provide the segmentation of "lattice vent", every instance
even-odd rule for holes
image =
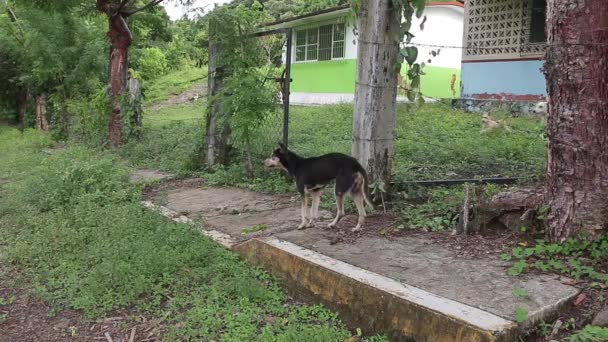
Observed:
[[[532,11],[532,0],[470,0],[466,2],[465,25],[465,48],[463,53],[466,60],[485,59],[516,58],[527,56],[542,55],[544,51],[544,44],[529,44],[530,24],[530,19]]]

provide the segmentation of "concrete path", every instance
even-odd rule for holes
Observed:
[[[382,218],[369,218],[370,225],[377,227],[361,235],[348,235],[355,218],[347,218],[333,231],[324,227],[332,219],[332,213],[324,210],[322,222],[316,227],[304,230],[296,230],[300,217],[300,205],[298,197],[262,194],[236,188],[214,188],[187,181],[176,181],[163,184],[148,195],[146,206],[155,208],[168,217],[197,225],[208,235],[237,252],[250,262],[264,267],[284,281],[289,291],[298,296],[322,303],[339,312],[351,325],[363,328],[366,333],[386,333],[393,339],[412,338],[417,341],[507,341],[534,323],[554,315],[559,308],[579,292],[576,288],[563,284],[563,279],[552,275],[527,275],[523,277],[512,277],[507,274],[507,265],[494,254],[484,258],[462,258],[422,233],[388,239],[381,234],[381,225],[391,223]],[[528,311],[527,321],[519,326],[515,322],[515,311],[518,307]],[[526,298],[517,298],[512,294],[515,288],[526,290]],[[349,239],[335,239],[345,236]]]

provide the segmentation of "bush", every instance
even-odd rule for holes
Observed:
[[[140,78],[144,80],[154,80],[168,72],[169,68],[166,56],[159,48],[144,48],[135,53],[134,63],[135,67],[135,78]]]

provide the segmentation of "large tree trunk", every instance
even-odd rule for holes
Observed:
[[[18,129],[23,132],[25,125],[25,116],[27,109],[28,98],[29,96],[28,92],[26,89],[22,89],[18,91],[17,100],[17,121]]]
[[[123,96],[125,93],[127,80],[128,62],[128,50],[132,42],[132,36],[126,23],[126,19],[120,14],[109,16],[109,27],[108,36],[111,42],[110,53],[109,87],[110,105],[111,107],[108,128],[108,137],[111,146],[118,146],[123,142],[122,121],[121,122]]]
[[[608,0],[548,0],[547,26],[548,44],[545,68],[549,100],[548,134],[549,138],[547,189],[550,210],[548,221],[550,240],[562,241],[572,234],[581,230],[593,232],[608,227],[608,16]]]
[[[44,131],[48,131],[48,123],[46,111],[46,97],[43,95],[37,95],[35,101],[36,124],[36,129],[42,130]]]
[[[371,181],[382,180],[387,187],[390,181],[393,152],[398,71],[396,68],[399,51],[399,45],[400,11],[392,7],[392,0],[362,0],[359,13],[357,75],[353,120],[353,138],[352,153],[362,164],[368,172]]]
[[[224,69],[219,64],[218,58],[220,46],[211,42],[210,41],[209,47],[208,80],[208,93],[211,100],[208,102],[208,110],[206,124],[206,163],[210,166],[220,163],[225,165],[229,163],[229,156],[230,148],[228,141],[231,132],[226,119],[222,121],[221,103],[222,89],[223,91]]]

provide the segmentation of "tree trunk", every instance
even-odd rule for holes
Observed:
[[[142,112],[141,89],[141,82],[136,79],[129,79],[128,82],[129,102],[130,110],[130,130],[131,134],[135,137],[139,137],[141,132],[142,122]]]
[[[122,116],[122,101],[126,89],[128,65],[128,49],[132,42],[132,36],[126,23],[126,19],[121,14],[109,15],[109,28],[108,35],[111,45],[110,49],[109,80],[109,88],[110,114],[108,128],[108,137],[111,146],[119,146],[123,141]]]
[[[218,58],[220,46],[210,42],[209,49],[208,78],[208,92],[210,100],[208,103],[208,107],[206,133],[206,163],[210,166],[220,163],[225,165],[229,163],[229,147],[228,140],[231,132],[226,119],[222,121],[221,102],[222,91],[223,87],[224,71],[218,64]]]
[[[397,65],[399,50],[399,40],[400,12],[393,8],[391,0],[362,0],[359,13],[358,40],[357,78],[354,107],[353,122],[353,138],[352,153],[362,164],[367,171],[371,182],[382,180],[387,187],[390,181],[393,151],[397,87]]]
[[[25,116],[27,109],[27,104],[29,95],[27,90],[26,89],[22,89],[18,91],[17,100],[17,121],[18,129],[23,132],[25,125]]]
[[[608,0],[548,0],[547,24],[548,44],[545,68],[549,101],[548,134],[549,140],[547,182],[546,186],[550,209],[548,218],[549,238],[560,243],[575,232],[595,232],[608,227],[608,58]]]
[[[36,105],[35,109],[36,117],[36,129],[44,131],[48,131],[49,127],[48,126],[47,114],[46,109],[46,97],[43,95],[37,95],[35,101]]]

